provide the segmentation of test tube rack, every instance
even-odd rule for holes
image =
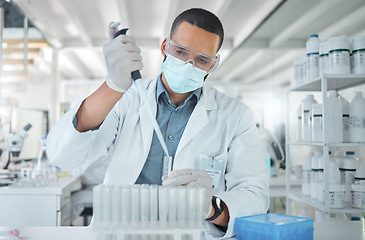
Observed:
[[[135,239],[152,240],[156,239],[175,240],[201,240],[206,230],[204,216],[203,199],[205,192],[205,188],[180,186],[169,187],[154,185],[111,186],[105,185],[96,185],[93,190],[93,216],[92,227],[94,231],[95,239],[121,240],[128,239]]]

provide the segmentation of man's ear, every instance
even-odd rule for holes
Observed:
[[[165,57],[166,57],[165,50],[166,48],[167,38],[165,38],[162,43],[161,46],[161,54]]]

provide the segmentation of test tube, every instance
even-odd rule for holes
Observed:
[[[102,207],[101,206],[101,198],[102,194],[101,193],[102,189],[102,185],[98,185],[93,188],[93,220],[95,224],[93,225],[96,227],[100,226],[101,222]]]
[[[187,218],[187,188],[184,186],[180,186],[178,187],[177,188],[177,219],[179,227],[184,228],[186,228]]]
[[[138,227],[138,223],[140,220],[140,189],[139,185],[135,185],[131,187],[131,197],[130,201],[131,205],[131,222],[132,228],[136,228]]]
[[[122,228],[126,229],[130,226],[129,225],[131,218],[131,203],[130,205],[131,194],[130,187],[128,186],[122,186],[121,189],[121,213],[120,211],[121,217],[121,224]]]
[[[187,190],[187,207],[188,211],[187,212],[188,216],[187,216],[189,224],[187,225],[192,228],[196,227],[197,211],[196,205],[197,201],[197,192],[195,187],[188,187]]]
[[[141,223],[143,228],[147,227],[149,223],[150,215],[150,190],[149,185],[144,184],[140,186],[140,205]]]
[[[112,187],[110,186],[105,186],[104,184],[103,189],[102,199],[103,210],[103,214],[102,225],[104,229],[108,229],[111,227],[112,223],[112,209],[111,205],[112,201]]]
[[[169,197],[168,202],[168,216],[169,226],[173,228],[175,228],[177,224],[177,187],[175,186],[172,186],[168,187],[168,193]]]
[[[156,185],[150,185],[150,221],[152,229],[154,226],[155,228],[158,218],[158,186]]]
[[[205,188],[199,187],[195,190],[197,190],[197,194],[196,211],[196,224],[197,226],[202,227],[205,225],[204,215],[205,215],[204,211],[205,207],[204,204],[205,190],[206,192]]]
[[[160,186],[159,185],[158,190],[159,190],[158,195],[159,196],[158,200],[159,222],[161,228],[165,228],[167,227],[168,213],[168,199],[169,201],[168,194],[168,187]]]
[[[112,226],[116,227],[120,226],[121,222],[121,214],[120,216],[121,208],[121,200],[120,187],[116,186],[112,186],[114,187],[111,187],[111,202]]]
[[[168,175],[168,174],[172,169],[172,157],[164,155],[166,156],[164,156],[163,165],[163,173],[164,175]]]

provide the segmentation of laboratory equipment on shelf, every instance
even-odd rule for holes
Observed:
[[[201,239],[202,235],[206,231],[203,200],[206,189],[198,187],[186,187],[184,186],[172,187],[149,185],[116,186],[98,185],[93,190],[93,211],[94,216],[91,226],[94,231],[96,239],[131,239],[141,237],[143,239],[148,238],[159,239],[163,238],[176,240],[181,239],[187,239],[196,240]]]

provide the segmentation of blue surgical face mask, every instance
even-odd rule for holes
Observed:
[[[161,67],[167,82],[171,90],[175,92],[180,94],[190,92],[202,87],[204,82],[204,78],[207,74],[207,72],[198,68],[194,67],[193,64],[184,62],[168,54],[166,58]]]

